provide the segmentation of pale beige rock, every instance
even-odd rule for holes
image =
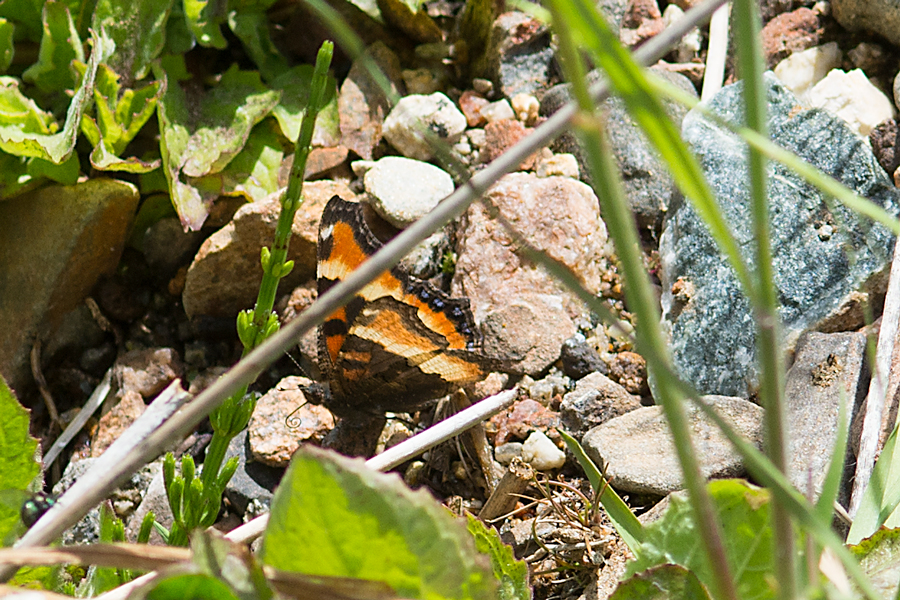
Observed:
[[[113,273],[119,262],[129,228],[134,216],[139,196],[134,185],[111,179],[100,178],[70,186],[49,186],[0,202],[0,318],[6,325],[0,329],[0,373],[15,391],[31,382],[29,355],[35,337],[43,338],[59,325],[63,317],[81,303],[102,275]]]
[[[130,427],[133,422],[147,409],[141,394],[134,391],[125,391],[117,405],[100,418],[97,431],[91,443],[91,457],[95,458],[99,456]]]
[[[515,369],[528,373],[537,374],[558,358],[562,343],[575,333],[574,321],[587,314],[584,306],[543,269],[515,252],[516,243],[498,221],[489,218],[483,204],[475,203],[467,212],[459,229],[458,259],[451,289],[454,296],[468,296],[477,323],[485,323],[485,345],[499,356],[512,357]],[[573,272],[593,294],[599,291],[608,250],[606,227],[600,217],[597,198],[587,185],[569,178],[559,177],[540,178],[532,174],[516,173],[505,176],[485,195],[529,244],[546,252]]]
[[[158,394],[175,379],[182,376],[183,370],[181,360],[176,351],[170,348],[151,348],[131,351],[126,353],[117,360],[114,371],[119,389],[140,394],[144,399],[150,399]]]
[[[325,407],[308,404],[300,386],[311,384],[311,380],[301,377],[292,376],[285,378],[272,390],[260,398],[248,427],[250,451],[253,459],[270,466],[279,467],[286,467],[291,457],[302,442],[310,440],[320,442],[334,426],[334,417]]]
[[[586,452],[599,466],[604,465],[612,486],[623,491],[659,495],[664,495],[683,488],[683,478],[668,425],[661,406],[639,408],[591,430],[584,436],[582,443]],[[692,401],[685,403],[687,422],[702,475],[706,478],[738,477],[744,473],[743,461],[728,440]],[[712,405],[721,417],[732,425],[735,430],[757,447],[761,447],[763,409],[745,399],[721,396],[704,396],[703,400]]]
[[[260,253],[262,246],[271,247],[280,210],[280,197],[277,192],[262,202],[247,204],[236,212],[231,222],[208,238],[202,245],[188,271],[182,298],[186,312],[190,318],[200,315],[234,318],[240,310],[250,309],[255,305],[262,276]],[[295,262],[292,273],[280,282],[279,289],[288,290],[315,276],[316,252],[319,219],[326,203],[334,194],[351,201],[356,197],[345,183],[323,180],[304,183],[304,201],[294,217],[288,259]]]

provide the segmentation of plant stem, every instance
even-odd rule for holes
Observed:
[[[263,262],[263,277],[250,325],[252,335],[242,336],[244,341],[243,359],[257,347],[277,329],[272,327],[273,309],[279,281],[290,271],[287,257],[294,216],[301,203],[304,175],[316,119],[321,108],[327,84],[327,76],[333,54],[333,44],[325,40],[318,53],[306,109],[295,147],[294,159],[287,189],[284,194],[271,252]],[[210,415],[214,430],[201,477],[204,485],[207,489],[214,484],[219,474],[230,440],[246,426],[252,411],[246,411],[242,418],[238,418],[249,385],[243,385],[221,406]]]

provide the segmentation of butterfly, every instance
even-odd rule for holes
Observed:
[[[450,297],[431,283],[415,278],[399,265],[383,273],[365,287],[343,308],[330,315],[318,331],[319,361],[328,380],[330,392],[323,403],[340,416],[357,413],[410,412],[465,385],[485,378],[493,362],[481,354],[482,339],[474,321],[467,299]],[[372,229],[382,230],[391,227],[379,219],[368,205],[346,201],[335,195],[326,205],[320,223],[318,239],[317,268],[318,293],[323,295],[384,245]]]

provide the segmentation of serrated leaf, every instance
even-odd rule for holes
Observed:
[[[739,597],[743,600],[761,600],[775,597],[772,585],[774,574],[774,549],[770,523],[769,492],[740,480],[716,480],[707,485],[723,533],[722,538],[736,584]],[[630,576],[647,569],[669,563],[678,564],[692,571],[708,587],[713,580],[705,558],[692,507],[683,494],[670,495],[670,506],[659,520],[645,527],[645,536],[640,557],[628,564],[625,575]]]
[[[23,73],[23,79],[27,82],[31,83],[44,93],[57,92],[75,87],[76,74],[72,66],[72,60],[85,61],[80,37],[67,7],[64,3],[49,0],[43,5],[42,18],[43,35],[41,39],[38,61]]]
[[[493,598],[497,589],[487,560],[476,552],[472,538],[448,512],[424,491],[410,491],[397,476],[373,472],[360,460],[349,459],[320,449],[304,446],[295,453],[290,466],[274,497],[262,550],[262,562],[282,570],[310,574],[369,579],[386,583],[402,598]]]
[[[15,30],[14,24],[5,18],[0,18],[0,73],[5,73],[12,62],[14,54],[14,48],[13,41]]]
[[[31,492],[35,491],[35,482],[39,482],[41,474],[40,464],[35,458],[37,447],[37,440],[29,435],[30,414],[18,401],[0,376],[0,465],[0,491]],[[18,504],[9,505],[0,503],[0,540],[6,540],[19,524],[20,520]]]
[[[184,0],[184,10],[189,29],[201,46],[208,47],[213,47],[221,50],[226,48],[227,43],[220,30],[221,25],[225,22],[226,16],[225,11],[220,10],[221,4],[214,0]]]
[[[56,126],[52,115],[38,107],[34,101],[24,95],[19,88],[19,81],[13,77],[3,76],[0,80],[0,125],[14,127],[18,127],[23,134],[46,135],[56,132]]]
[[[499,599],[504,600],[529,600],[532,596],[528,576],[528,566],[524,561],[516,560],[512,547],[503,543],[495,530],[486,526],[483,522],[471,515],[467,515],[468,532],[474,537],[477,550],[489,557],[495,578],[500,582],[499,591]]]
[[[130,142],[154,113],[157,103],[164,91],[163,81],[157,81],[136,90],[121,88],[118,75],[106,65],[101,65],[97,74],[94,92],[96,121],[85,114],[81,124],[81,130],[94,146],[91,156],[92,166],[99,170],[114,170],[138,173],[145,172],[160,167],[160,160],[146,162],[134,157],[123,159],[119,157]]]
[[[158,108],[162,162],[173,202],[184,226],[195,230],[200,228],[208,213],[208,203],[213,189],[206,189],[206,197],[186,177],[199,178],[222,171],[244,147],[253,127],[267,115],[279,101],[280,93],[265,88],[256,72],[243,72],[234,67],[223,75],[218,86],[207,94],[192,93],[189,99],[180,83],[169,80]],[[157,78],[162,79],[166,74],[160,73]]]
[[[869,538],[850,548],[854,555],[858,557],[862,568],[876,590],[880,593],[882,598],[896,598],[898,591],[898,582],[900,582],[900,529],[881,529]]]
[[[93,51],[88,62],[86,71],[70,103],[63,129],[57,133],[47,132],[39,132],[32,129],[35,125],[34,115],[29,114],[24,120],[0,120],[0,149],[12,155],[42,158],[60,164],[69,158],[73,150],[84,111],[91,98],[98,66],[115,50],[114,44],[107,38],[97,35],[95,31],[92,36]],[[9,78],[2,78],[7,88]]]
[[[634,576],[620,583],[608,600],[631,600],[635,599],[650,600],[711,600],[708,591],[699,580],[695,574],[681,566],[675,565],[662,565]]]
[[[278,132],[276,131],[274,122],[268,119],[253,129],[244,148],[228,165],[223,171],[201,178],[187,178],[188,182],[200,191],[202,197],[212,199],[219,196],[244,196],[249,201],[261,200],[278,189],[278,173],[284,158],[284,154]]]
[[[92,19],[92,27],[97,31],[104,29],[119,51],[109,58],[108,65],[117,73],[130,81],[136,81],[144,78],[148,74],[150,62],[159,56],[166,41],[166,26],[175,0],[97,0]]]
[[[314,67],[310,65],[299,65],[281,73],[271,83],[271,88],[282,92],[280,103],[272,110],[284,136],[296,144],[308,100]],[[316,125],[312,142],[314,146],[334,146],[340,139],[340,131],[336,82],[329,76],[323,100],[323,105],[316,119]]]

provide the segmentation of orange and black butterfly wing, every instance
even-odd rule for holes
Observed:
[[[367,286],[342,309],[332,314],[319,331],[320,358],[329,376],[335,409],[363,409],[375,412],[411,410],[425,401],[439,397],[460,386],[480,379],[485,375],[484,360],[478,353],[481,342],[467,300],[451,298],[430,284],[413,277],[398,267],[382,274]],[[382,245],[365,223],[362,206],[333,197],[323,213],[319,239],[318,285],[321,294],[342,279]]]

